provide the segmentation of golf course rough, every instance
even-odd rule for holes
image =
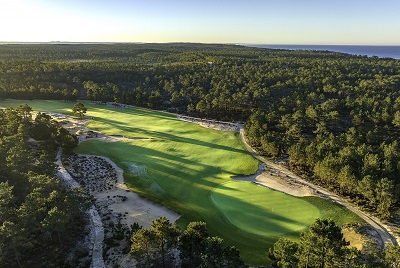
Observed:
[[[279,237],[298,239],[298,234],[313,222],[319,215],[341,219],[340,224],[362,221],[354,214],[340,206],[320,198],[296,198],[247,182],[234,181],[231,177],[237,175],[250,175],[257,171],[259,162],[250,155],[242,144],[238,133],[219,131],[205,128],[195,124],[178,120],[175,115],[136,107],[126,109],[94,104],[83,101],[88,110],[86,116],[93,119],[87,123],[88,128],[110,135],[124,136],[132,140],[109,142],[94,140],[83,141],[75,150],[76,153],[106,156],[124,170],[124,179],[129,189],[149,199],[167,207],[181,214],[176,224],[183,230],[190,221],[206,221],[208,231],[213,235],[223,238],[226,244],[237,246],[244,261],[249,265],[262,266],[268,264],[267,249],[273,245]],[[71,115],[73,103],[61,101],[19,100],[0,101],[2,107],[16,107],[21,104],[26,103],[36,111],[61,113]]]
[[[320,210],[308,202],[300,198],[291,196],[256,184],[251,182],[231,181],[220,185],[215,189],[211,195],[212,200],[218,209],[220,209],[230,223],[243,230],[257,235],[278,237],[288,233],[297,232],[306,228],[320,216]]]

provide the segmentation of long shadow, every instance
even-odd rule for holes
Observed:
[[[168,114],[167,113],[163,114],[160,112],[149,110],[142,108],[134,107],[136,108],[120,108],[106,107],[102,105],[97,105],[93,104],[92,106],[101,111],[111,111],[116,113],[127,114],[135,116],[144,116],[166,120],[175,120],[175,116]]]
[[[188,143],[200,146],[208,147],[212,149],[217,149],[224,150],[237,153],[241,153],[248,154],[247,150],[234,148],[218,144],[208,142],[191,138],[183,137],[167,133],[156,131],[152,131],[146,130],[139,128],[129,127],[118,121],[110,119],[103,118],[99,118],[95,120],[103,123],[108,124],[114,127],[128,132],[130,131],[134,132],[151,137],[177,142]]]
[[[189,183],[193,187],[198,187],[206,189],[211,189],[216,187],[220,187],[220,183],[216,182],[217,176],[223,173],[231,174],[219,167],[204,164],[179,156],[132,144],[122,143],[124,146],[124,150],[131,152],[135,158],[135,152],[140,152],[139,158],[135,164],[142,164],[151,167],[157,167],[157,169],[149,171],[156,173],[165,173],[171,175],[176,178],[174,182],[167,182],[170,183],[174,183],[178,184],[182,183],[188,185]],[[107,150],[99,153],[111,154],[110,153],[115,147],[105,142],[100,150]],[[129,156],[128,159],[121,159],[120,161],[127,172],[129,172],[129,166],[123,162],[129,162]],[[212,181],[204,178],[204,174],[208,174],[207,177],[212,177],[216,181]],[[161,178],[152,178],[155,182],[159,183],[163,182]],[[173,165],[178,166],[178,168],[174,168]],[[94,142],[102,143],[99,140]],[[196,169],[189,167],[191,166],[196,167]],[[94,141],[87,141],[92,143]]]
[[[210,193],[211,190],[215,188],[232,191],[239,191],[236,189],[232,188],[220,183],[216,180],[208,180],[201,176],[205,172],[211,176],[220,174],[224,172],[221,168],[213,166],[201,164],[193,161],[170,154],[151,149],[133,145],[127,145],[127,150],[140,151],[140,161],[143,163],[152,163],[156,160],[155,166],[159,167],[159,172],[171,174],[175,177],[174,181],[164,181],[160,178],[151,178],[155,181],[162,187],[163,183],[167,183],[170,189],[173,188],[169,192],[174,199],[179,200],[185,199],[187,201],[191,199],[193,194],[202,194],[196,191],[200,189]],[[221,193],[216,193],[220,195],[224,195],[228,203],[237,204],[244,203],[236,207],[232,206],[228,208],[235,211],[231,213],[237,214],[244,218],[250,218],[256,221],[265,222],[267,228],[274,230],[283,230],[279,232],[272,231],[278,233],[291,233],[297,231],[281,226],[279,222],[298,224],[303,224],[303,223],[281,215],[268,211],[269,218],[265,218],[265,215],[253,214],[251,209],[243,210],[242,207],[249,206],[255,207],[261,210],[266,210],[261,206],[248,203],[244,200]],[[202,170],[195,170],[186,165],[194,165],[199,166]],[[177,169],[162,163],[167,163],[172,166],[175,163],[181,166]],[[220,211],[225,218],[230,222],[226,215]],[[182,166],[181,162],[187,164]],[[194,191],[187,191],[192,188]],[[191,204],[196,206],[196,202]],[[243,231],[249,232],[248,229]],[[170,187],[172,183],[174,186]],[[171,191],[175,192],[173,195]],[[221,208],[217,207],[219,211]]]
[[[168,183],[180,184],[182,183],[197,188],[201,188],[208,191],[215,188],[224,189],[231,191],[239,191],[237,190],[215,181],[207,180],[200,176],[206,169],[208,174],[213,175],[213,174],[217,175],[224,172],[221,168],[213,166],[201,164],[200,163],[176,156],[172,154],[163,153],[156,150],[133,145],[127,145],[127,150],[140,151],[140,161],[143,163],[148,163],[153,162],[158,159],[156,165],[162,169],[162,172],[174,175],[178,179],[174,182],[168,181]],[[244,211],[238,206],[237,208],[231,207],[230,209],[236,210],[236,213],[259,220],[263,219],[265,222],[265,218],[259,215],[250,215],[248,211]],[[273,215],[272,220],[277,221],[288,222],[300,224],[301,222],[270,212],[269,214]],[[234,204],[235,202],[248,203],[241,199],[220,193],[216,193],[224,196]],[[180,163],[199,166],[202,168],[202,171],[192,169],[185,165],[180,165]],[[168,163],[174,162],[179,165],[179,169],[175,169],[162,163]],[[251,203],[250,205],[264,210],[264,208]],[[271,221],[268,225],[275,225],[281,228],[279,225],[277,225]],[[163,180],[157,179],[153,179],[159,183]],[[187,179],[189,176],[197,179]],[[288,229],[287,232],[294,232]],[[185,194],[193,194],[189,192]]]
[[[99,149],[106,155],[119,157],[120,163],[123,161],[132,161],[138,164],[145,164],[150,163],[148,169],[156,168],[163,173],[173,174],[171,181],[170,179],[163,181],[163,175],[157,172],[151,175],[153,180],[159,184],[164,190],[168,190],[169,198],[175,200],[170,205],[176,203],[175,209],[179,209],[181,213],[189,208],[198,207],[198,211],[202,220],[206,220],[210,217],[220,215],[221,220],[232,223],[227,217],[225,213],[210,200],[211,189],[218,187],[218,188],[232,191],[239,191],[221,183],[216,179],[209,179],[209,177],[218,176],[225,171],[221,168],[196,162],[186,158],[129,143],[117,142],[124,145],[114,152],[111,151],[117,147],[112,144],[95,141],[102,144]],[[270,229],[272,234],[278,236],[281,234],[299,232],[281,225],[280,223],[289,222],[295,224],[299,222],[289,218],[270,211],[270,218],[265,218],[266,214],[259,214],[252,209],[243,209],[243,207],[258,207],[261,209],[265,209],[260,206],[248,203],[244,200],[226,195],[227,200],[226,203],[238,204],[243,203],[242,205],[228,207],[236,214],[243,218],[247,218],[255,221],[264,222],[267,236]],[[236,228],[253,235],[263,233],[264,227],[255,228],[255,232],[238,227],[232,224]],[[125,150],[131,152],[134,157],[124,157],[118,150]],[[188,203],[189,207],[184,208],[181,204],[183,201]],[[158,193],[153,193],[155,197],[162,201],[160,196],[156,197]],[[226,228],[226,223],[218,228]],[[192,168],[190,165],[199,167],[199,169]],[[213,223],[216,219],[208,219]],[[175,163],[180,168],[174,168]],[[221,234],[225,232],[220,230]],[[275,230],[281,230],[279,233]]]
[[[299,221],[270,211],[266,212],[266,214],[254,214],[252,209],[243,209],[243,207],[248,206],[257,208],[261,210],[265,210],[265,208],[254,204],[250,204],[241,199],[222,193],[218,192],[214,192],[212,195],[216,198],[216,195],[221,195],[226,201],[223,203],[230,204],[238,204],[242,203],[243,205],[234,206],[232,205],[227,208],[230,212],[228,213],[231,215],[240,215],[240,218],[246,218],[250,219],[255,222],[264,222],[266,230],[272,230],[271,233],[273,233],[277,236],[284,234],[294,233],[298,232],[301,228],[294,230],[283,226],[278,223],[281,222],[286,224],[289,223],[299,225],[304,225],[304,222]],[[248,230],[241,228],[234,224],[224,212],[225,209],[218,206],[217,202],[212,198],[214,204],[221,212],[226,220],[240,229],[244,231],[252,233],[251,230]],[[264,228],[255,228],[259,230]]]

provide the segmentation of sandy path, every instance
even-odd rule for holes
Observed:
[[[234,176],[233,179],[240,180],[251,181],[264,186],[295,196],[316,196],[335,202],[344,206],[363,219],[374,228],[378,242],[382,248],[388,243],[398,245],[400,238],[395,236],[390,230],[389,226],[385,225],[378,219],[359,209],[343,198],[323,188],[306,181],[284,167],[276,164],[261,156],[248,144],[244,135],[243,125],[234,123],[232,128],[230,123],[229,123],[183,116],[178,115],[177,118],[181,120],[198,124],[204,127],[221,130],[236,131],[240,132],[241,139],[244,145],[251,155],[262,162],[259,166],[257,173],[249,176]]]
[[[258,171],[259,175],[255,177],[240,177],[241,180],[250,180],[270,188],[274,189],[293,195],[299,196],[312,195],[321,197],[325,199],[333,201],[344,206],[359,216],[375,229],[381,246],[384,247],[388,244],[398,245],[399,238],[395,237],[388,226],[384,224],[378,219],[362,211],[343,198],[319,186],[313,184],[299,177],[284,167],[276,164],[261,156],[248,144],[244,134],[244,130],[243,127],[240,131],[241,140],[248,151],[256,158],[265,164],[264,168],[268,169],[267,173]]]
[[[115,171],[106,176],[104,173],[100,174],[101,166],[95,164],[96,160],[92,160],[92,164],[88,165],[86,170],[94,180],[85,181],[85,187],[94,197],[96,206],[92,206],[87,213],[90,221],[90,234],[88,238],[88,243],[92,257],[91,267],[99,268],[116,266],[121,267],[134,267],[134,262],[129,253],[122,253],[120,248],[105,249],[103,252],[103,243],[104,239],[109,237],[110,229],[110,221],[114,221],[113,224],[117,221],[128,228],[135,223],[146,228],[150,227],[152,221],[163,216],[167,218],[173,223],[180,217],[180,215],[160,205],[150,201],[129,190],[124,182],[123,170],[107,157],[90,155],[81,155],[87,157],[94,157],[100,158],[108,163]],[[148,140],[148,138],[129,138],[121,136],[114,136],[90,130],[85,124],[92,119],[81,120],[62,114],[50,113],[55,119],[61,123],[69,132],[78,136],[80,142],[87,140],[99,140],[105,142],[127,141],[138,140]],[[59,167],[59,177],[68,188],[77,187],[82,187],[71,175],[63,165],[61,159],[61,150],[57,155],[57,161],[56,163]],[[112,177],[117,176],[113,184]]]
[[[103,250],[104,230],[101,218],[95,206],[93,206],[87,211],[90,221],[90,230],[89,239],[91,248],[89,249],[91,253],[92,257],[91,268],[101,268],[105,267],[103,256]],[[67,171],[63,165],[61,160],[62,152],[60,148],[57,153],[56,160],[56,164],[58,167],[58,178],[70,189],[76,187],[80,187],[79,183],[76,182]]]
[[[129,190],[124,182],[123,170],[107,157],[94,155],[79,155],[77,164],[83,165],[87,167],[83,172],[85,174],[80,179],[84,178],[85,184],[85,188],[95,199],[95,203],[99,213],[101,221],[104,227],[104,241],[113,237],[114,228],[118,223],[128,229],[135,223],[137,223],[145,228],[149,228],[152,221],[162,216],[167,218],[172,223],[179,219],[180,215],[160,205],[150,201]],[[122,268],[135,267],[135,261],[125,248],[129,246],[125,240],[120,240],[116,246],[110,246],[107,242],[104,246],[104,259],[105,267],[120,267]]]
[[[180,216],[180,215],[164,207],[150,201],[128,190],[128,189],[124,182],[123,170],[108,158],[103,156],[96,156],[108,162],[115,170],[117,174],[117,184],[110,190],[101,190],[91,193],[99,200],[103,200],[107,199],[107,196],[121,196],[126,197],[125,202],[117,202],[108,206],[116,213],[120,213],[124,214],[128,213],[128,215],[122,219],[122,222],[129,226],[135,222],[144,227],[149,227],[152,220],[164,216],[174,223]],[[107,135],[103,133],[90,130],[86,125],[91,119],[80,120],[63,114],[55,113],[50,113],[54,118],[62,123],[63,127],[79,137],[79,142],[90,140],[97,140],[105,142],[127,141],[138,140],[150,140],[147,138],[129,138],[121,136],[111,135]],[[63,172],[73,180],[63,166],[62,168]],[[75,187],[80,185],[76,183]],[[61,160],[59,164],[62,166]],[[113,103],[109,105],[114,105]]]

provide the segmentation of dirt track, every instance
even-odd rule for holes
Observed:
[[[243,127],[240,131],[240,136],[243,143],[247,150],[256,158],[265,164],[265,167],[269,169],[269,176],[274,176],[274,174],[279,174],[279,180],[286,180],[286,185],[297,185],[301,187],[306,187],[311,190],[312,195],[318,196],[331,201],[335,202],[344,206],[359,216],[375,229],[379,243],[383,248],[388,244],[399,245],[398,238],[396,238],[390,230],[388,226],[384,224],[378,219],[370,215],[356,207],[341,197],[323,188],[306,181],[284,167],[276,164],[261,156],[248,144],[244,134],[244,130]],[[257,179],[264,174],[261,174],[254,178],[255,182],[271,188],[271,183],[265,183],[265,179]],[[293,191],[293,187],[288,186],[286,190],[284,187],[285,183],[280,183],[282,186],[277,190],[291,194]]]
[[[92,255],[92,260],[91,267],[98,268],[104,268],[105,266],[103,256],[103,248],[104,230],[102,222],[100,217],[96,208],[92,205],[90,209],[87,212],[90,222],[89,227],[90,233],[88,236],[90,243],[89,247],[90,255]],[[71,176],[65,168],[62,163],[61,158],[63,150],[59,149],[56,158],[56,164],[58,167],[58,177],[66,186],[68,188],[81,187]]]
[[[153,220],[163,216],[174,222],[180,217],[180,215],[160,205],[150,201],[129,190],[124,182],[123,170],[107,157],[90,155],[80,155],[76,158],[82,158],[87,160],[82,163],[77,163],[80,168],[80,177],[84,174],[84,189],[88,189],[89,193],[95,197],[96,201],[96,206],[92,206],[87,214],[90,220],[90,234],[88,238],[88,246],[92,256],[92,260],[91,267],[100,268],[117,266],[122,268],[127,267],[134,267],[134,261],[129,253],[121,253],[118,247],[113,248],[107,252],[103,251],[103,242],[108,225],[104,225],[105,219],[109,218],[113,219],[118,218],[123,225],[129,227],[134,223],[137,223],[145,228],[149,228]],[[132,139],[120,136],[111,136],[98,132],[93,131],[86,127],[85,123],[90,120],[78,120],[62,114],[52,114],[52,116],[63,122],[63,127],[79,137],[79,142],[87,140],[99,140],[105,142],[110,142],[130,140],[144,140],[142,139]],[[61,149],[58,154],[56,163],[59,167],[58,177],[66,184],[68,188],[77,187],[82,187],[74,178],[73,167],[65,168],[61,160]],[[101,159],[111,165],[113,170],[101,171],[105,164],[98,160]],[[108,215],[102,215],[105,211]],[[85,169],[81,169],[84,165]],[[93,180],[89,179],[93,176]]]

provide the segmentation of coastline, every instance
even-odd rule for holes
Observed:
[[[390,58],[400,60],[400,46],[388,45],[324,45],[314,45],[310,44],[306,45],[298,44],[239,44],[248,47],[253,47],[271,49],[297,50],[327,51],[334,52],[349,54],[353,55],[362,56],[385,58]]]

